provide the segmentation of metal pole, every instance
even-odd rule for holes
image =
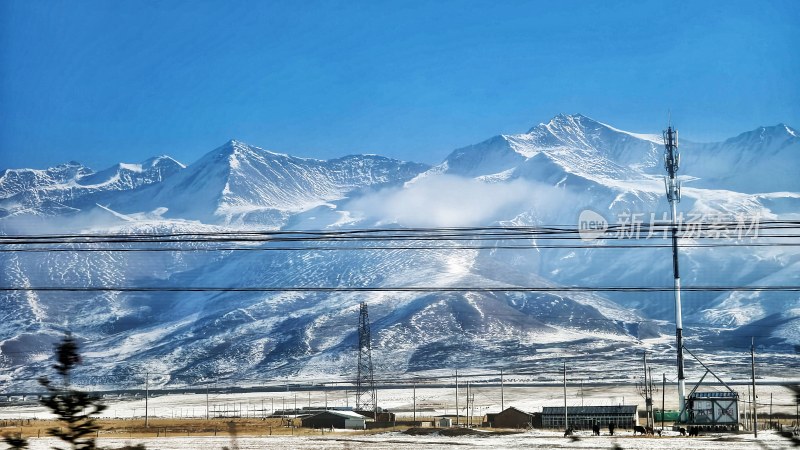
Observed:
[[[679,410],[685,410],[685,381],[684,366],[683,347],[681,297],[681,283],[679,274],[677,236],[676,215],[677,215],[675,201],[671,202],[673,260],[674,280],[674,293],[676,321],[676,341],[677,353]],[[683,420],[683,416],[678,419]]]
[[[650,403],[650,417],[651,421],[650,426],[655,427],[654,405],[653,390],[653,386],[652,367],[649,367],[648,372],[649,381]]]
[[[751,365],[753,400],[753,411],[754,437],[758,438],[757,421],[757,399],[756,390],[755,375],[754,342],[754,336],[751,339]]]
[[[501,369],[500,379],[501,391],[501,411],[505,411],[504,404],[504,378],[503,369]]]
[[[645,401],[646,409],[646,425],[649,426],[651,425],[650,411],[652,400],[650,396],[648,385],[648,370],[647,363],[646,352],[643,352],[643,359],[644,377],[642,386],[644,390]]]
[[[207,384],[206,389],[206,420],[209,420],[209,389]]]
[[[413,387],[413,422],[416,422],[416,385],[414,382]]]
[[[146,387],[145,392],[146,390],[145,397],[145,428],[149,427],[148,405],[149,391],[149,372],[146,372]]]
[[[675,179],[680,163],[680,156],[677,149],[678,145],[677,130],[673,130],[670,124],[664,133],[665,155],[665,166],[668,176],[666,182],[667,197],[670,204],[671,214],[671,232],[673,256],[674,291],[676,334],[679,410],[682,411],[679,421],[683,421],[685,412],[685,384],[682,329],[681,288],[679,269],[677,237],[677,216],[676,205],[680,200],[680,183]]]
[[[458,392],[458,376],[457,367],[455,370],[455,400],[456,420],[456,424],[458,427],[459,423],[459,412],[458,397],[459,399]]]
[[[466,425],[469,429],[471,419],[470,414],[470,384],[468,380],[466,383],[466,411],[465,409],[466,415]]]
[[[666,378],[665,373],[662,373],[662,415],[661,426],[662,430],[664,429],[665,411],[665,390]]]
[[[564,362],[563,369],[563,379],[564,401],[564,408],[565,426],[565,430],[569,429],[568,425],[568,421],[567,400],[567,385],[566,380],[567,382],[566,375],[566,362]]]

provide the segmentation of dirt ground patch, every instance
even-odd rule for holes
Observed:
[[[450,437],[457,436],[502,436],[507,435],[520,434],[520,432],[507,430],[506,431],[482,430],[470,428],[410,428],[404,432],[405,434],[415,436],[437,435]]]
[[[157,437],[229,436],[262,436],[285,435],[317,435],[328,434],[323,430],[316,430],[300,427],[300,422],[277,418],[255,419],[162,419],[156,418],[149,420],[146,427],[143,419],[100,419],[96,422],[102,427],[96,437],[144,438]],[[21,420],[5,420],[0,423],[0,433],[20,433],[25,437],[46,437],[48,428],[57,428],[64,425],[54,420],[23,419]]]

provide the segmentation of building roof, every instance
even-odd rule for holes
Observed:
[[[612,414],[636,414],[638,410],[638,405],[616,405],[614,406],[570,406],[567,411],[568,415],[589,415]],[[564,407],[543,407],[542,415],[564,415]]]
[[[351,411],[331,410],[322,411],[310,417],[316,417],[322,414],[329,414],[334,415],[348,419],[357,419],[364,420],[367,418],[359,414]]]
[[[738,398],[739,394],[736,392],[725,391],[721,392],[695,392],[690,395],[690,398],[728,398],[726,399],[734,398]]]
[[[508,411],[514,411],[527,415],[532,416],[535,414],[524,411],[523,411],[517,408],[512,406],[513,407],[509,407],[499,413],[495,413],[497,414],[501,414],[504,413]]]

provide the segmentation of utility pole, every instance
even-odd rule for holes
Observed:
[[[567,393],[566,362],[564,362],[563,369],[563,379],[564,401],[564,410],[565,426],[565,430],[569,429],[568,422],[567,399]]]
[[[756,393],[755,372],[754,339],[752,336],[751,341],[751,372],[752,376],[753,406],[753,411],[754,437],[758,438],[757,421],[757,397]]]
[[[648,370],[649,383],[650,401],[650,417],[651,421],[650,426],[655,427],[654,403],[654,390],[652,372],[652,367],[649,367]]]
[[[148,406],[149,392],[149,372],[146,372],[145,389],[145,427],[148,428],[149,426]]]
[[[642,384],[639,388],[640,392],[644,396],[646,408],[646,426],[651,427],[653,426],[653,408],[652,387],[651,383],[652,379],[652,372],[648,369],[646,352],[643,352],[643,362],[644,376]]]
[[[504,378],[503,369],[501,369],[500,374],[501,397],[501,411],[505,411],[504,404]]]
[[[416,383],[414,383],[413,386],[413,422],[416,422]]]
[[[471,418],[469,415],[469,380],[467,380],[467,409],[463,411],[465,411],[467,418],[466,417],[467,424],[467,428],[469,428],[469,423]]]
[[[664,429],[665,413],[665,392],[666,378],[665,373],[662,373],[662,415],[661,426],[662,430]]]
[[[206,387],[206,420],[209,420],[209,389],[207,384]]]
[[[458,376],[457,367],[455,370],[455,400],[456,422],[457,427],[459,424],[459,406],[458,401],[459,397],[458,392]]]
[[[665,182],[666,191],[671,210],[671,232],[673,261],[676,338],[678,382],[679,411],[682,411],[678,421],[683,421],[685,412],[685,384],[682,329],[681,288],[679,269],[677,237],[677,203],[680,202],[681,188],[680,182],[676,179],[680,164],[680,155],[678,151],[678,133],[669,124],[667,130],[663,132],[663,136],[665,147],[664,162],[667,175]]]

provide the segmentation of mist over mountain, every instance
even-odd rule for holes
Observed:
[[[591,209],[613,223],[636,215],[644,221],[662,220],[669,208],[664,195],[662,135],[627,132],[578,114],[560,115],[521,134],[496,136],[453,152],[435,167],[370,155],[354,155],[325,161],[289,156],[232,140],[187,166],[165,156],[95,172],[73,161],[47,170],[7,169],[0,174],[0,230],[7,235],[67,232],[126,235],[212,232],[238,230],[352,230],[425,227],[576,225],[581,211]],[[377,368],[395,373],[467,367],[477,368],[526,367],[558,354],[633,352],[637,347],[659,347],[667,360],[673,316],[672,293],[534,292],[229,292],[1,292],[0,359],[7,387],[35,373],[61,328],[69,328],[83,341],[92,370],[82,375],[97,385],[122,385],[141,369],[164,374],[162,384],[182,384],[216,377],[351,376],[359,301],[369,302]],[[616,248],[612,246],[548,248],[546,239],[531,237],[525,250],[476,246],[451,249],[448,241],[421,242],[401,248],[348,249],[344,242],[335,250],[317,248],[255,251],[212,251],[210,243],[192,243],[194,251],[114,252],[97,243],[93,252],[4,252],[1,263],[6,287],[55,286],[84,287],[122,286],[161,287],[321,286],[330,287],[672,286],[671,249],[660,247]],[[800,164],[800,139],[794,128],[781,125],[757,129],[719,143],[694,143],[681,138],[682,218],[763,220],[800,218],[800,190],[795,173]],[[795,292],[685,292],[684,323],[707,332],[691,343],[701,347],[716,336],[739,338],[755,328],[775,350],[800,344],[800,296]],[[794,246],[731,246],[681,248],[682,281],[686,286],[766,286],[799,285],[800,249]],[[748,239],[732,236],[730,242],[741,243]]]

